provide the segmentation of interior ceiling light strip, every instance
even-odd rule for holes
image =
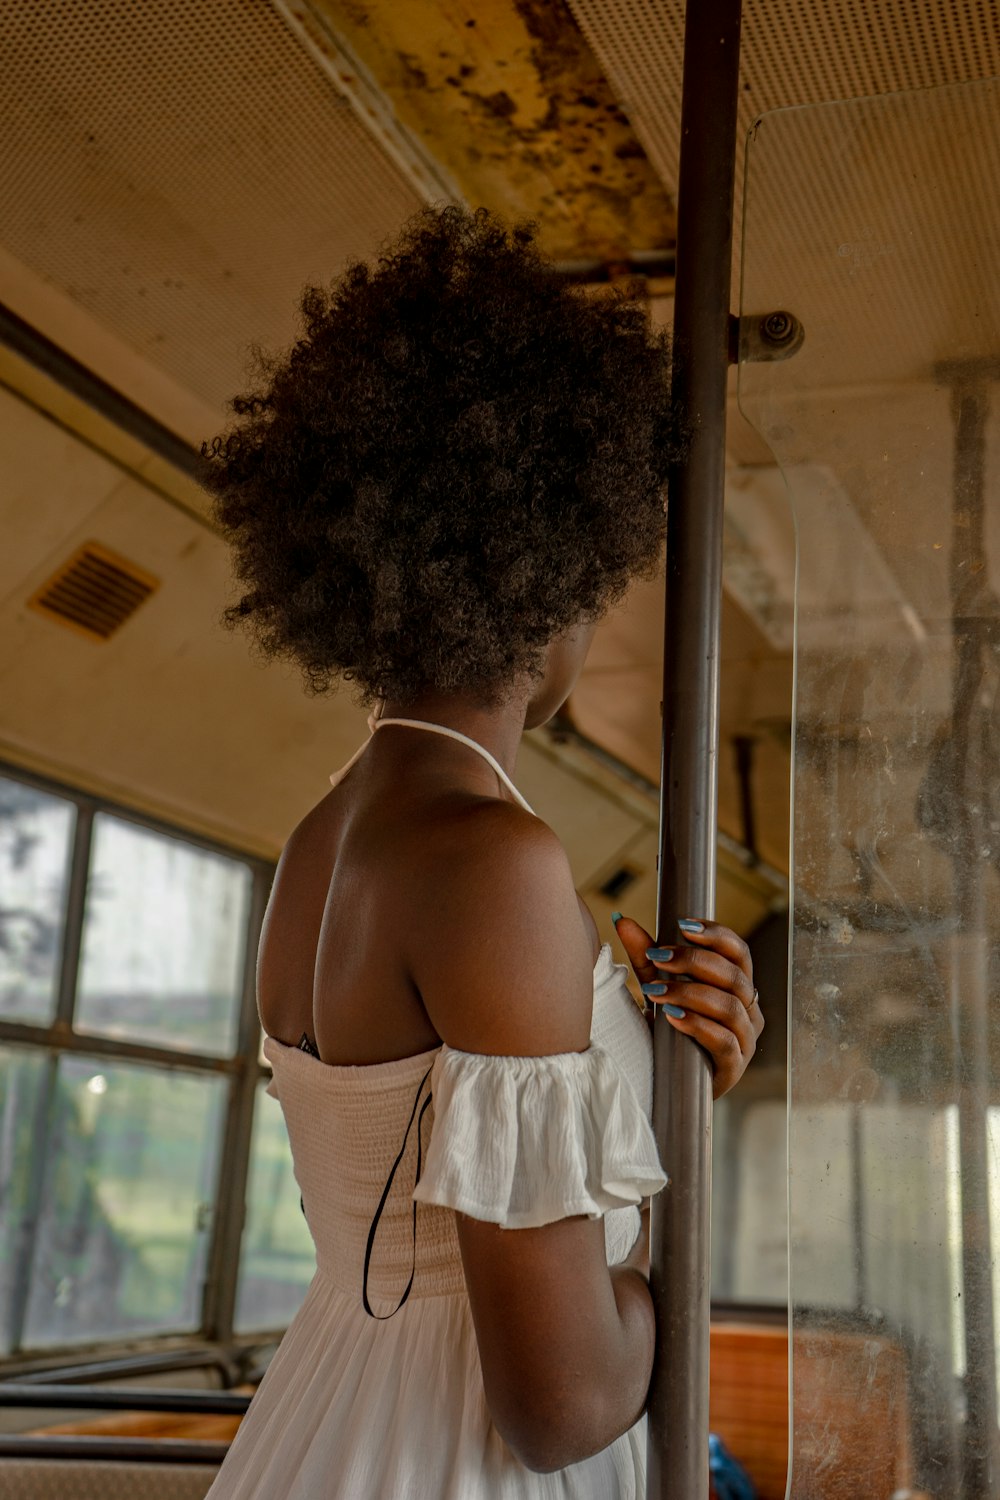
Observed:
[[[249,346],[281,350],[295,338],[295,304],[304,285],[329,283],[350,259],[367,259],[426,200],[359,118],[274,6],[262,0],[177,0],[169,5],[122,5],[119,0],[54,0],[45,6],[0,0],[0,33],[3,37],[4,150],[0,155],[1,243],[8,253],[83,309],[131,349],[220,412],[232,394],[245,388]],[[40,330],[58,340],[56,326]],[[211,435],[184,433],[191,442]]]
[[[106,641],[114,636],[159,586],[159,580],[127,559],[96,542],[91,541],[83,545],[28,601],[29,607],[62,624],[85,634],[92,639]]]

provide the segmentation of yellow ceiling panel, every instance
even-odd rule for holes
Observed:
[[[489,5],[459,0],[310,0],[311,17],[324,23],[371,74],[399,120],[458,187],[471,205],[483,204],[511,218],[527,216],[538,219],[542,249],[558,259],[624,259],[630,252],[660,250],[674,245],[675,208],[635,136],[623,110],[563,0],[494,0]],[[301,23],[308,17],[299,5],[290,8]]]

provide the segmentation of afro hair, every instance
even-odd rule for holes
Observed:
[[[669,336],[651,327],[644,304],[617,292],[595,298],[575,289],[536,250],[534,225],[507,226],[491,212],[450,207],[420,210],[371,266],[353,262],[329,289],[307,287],[301,298],[302,334],[284,357],[256,354],[252,388],[231,402],[235,423],[203,448],[216,522],[233,549],[242,594],[223,615],[226,625],[246,625],[263,656],[296,661],[311,693],[327,692],[339,679],[353,683],[359,700],[412,699],[425,689],[466,694],[487,705],[503,701],[519,675],[538,676],[548,641],[582,619],[599,619],[636,578],[654,572],[665,532],[665,479],[682,451],[671,395]]]

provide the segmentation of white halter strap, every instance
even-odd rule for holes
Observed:
[[[454,729],[426,721],[414,720],[402,718],[377,719],[374,725],[374,730],[392,724],[435,732],[448,736],[464,744],[475,751],[487,762],[523,808],[534,815],[533,810],[519,791],[503,768],[491,753],[475,740]]]
[[[426,721],[403,718],[379,718],[377,710],[368,719],[371,736],[380,727],[395,725],[435,732],[457,740],[478,753],[490,766],[515,799],[525,810],[534,815],[534,811],[519,791],[501,765],[486,748],[473,739],[454,729]],[[336,785],[360,756],[370,742],[370,740],[363,743],[347,763],[330,777],[331,784]]]

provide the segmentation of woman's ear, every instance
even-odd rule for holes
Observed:
[[[528,701],[524,728],[535,728],[545,723],[563,706],[573,689],[581,673],[597,624],[596,620],[582,619],[548,642],[544,670]]]

